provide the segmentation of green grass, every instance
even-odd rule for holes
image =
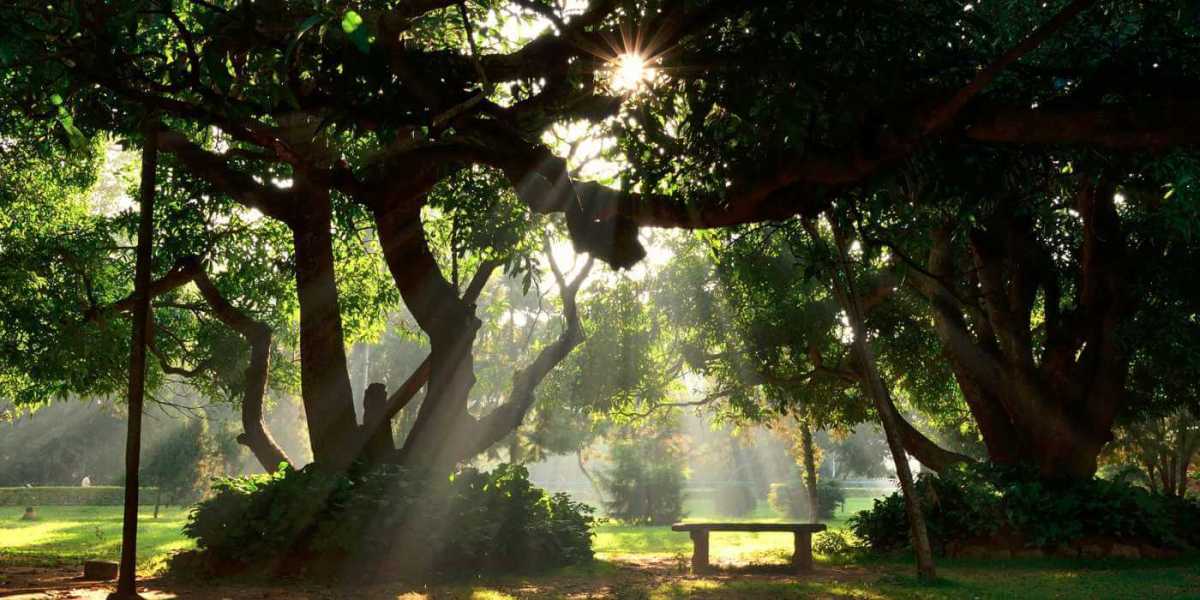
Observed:
[[[1087,562],[1050,560],[962,561],[939,561],[939,580],[931,584],[916,582],[911,561],[896,559],[849,563],[810,576],[746,575],[740,572],[725,572],[697,578],[681,573],[656,575],[605,561],[529,577],[503,577],[465,584],[448,584],[406,594],[404,588],[390,588],[376,596],[407,599],[496,600],[534,599],[543,600],[588,597],[615,598],[621,600],[670,600],[693,599],[732,600],[777,600],[824,598],[924,600],[1077,599],[1193,599],[1200,598],[1200,567],[1193,558],[1170,561]]]
[[[1105,561],[1095,562],[1038,560],[973,561],[941,560],[938,565],[939,580],[931,584],[917,582],[910,561],[873,561],[858,566],[870,574],[857,574],[851,569],[848,576],[792,580],[719,577],[671,580],[647,590],[643,597],[654,600],[671,600],[682,598],[793,599],[819,597],[878,599],[998,599],[1020,598],[1028,600],[1074,598],[1140,599],[1145,598],[1200,598],[1200,564],[1193,558],[1170,561]]]
[[[77,563],[87,559],[117,560],[120,554],[122,519],[122,508],[118,506],[47,506],[37,508],[39,519],[33,522],[20,520],[24,509],[17,507],[0,507],[0,555],[7,560],[39,564]],[[186,519],[187,509],[178,507],[161,507],[158,519],[153,519],[153,507],[142,506],[139,515],[138,542],[140,567],[149,567],[172,551],[193,547],[192,542],[183,536],[181,529]]]
[[[0,556],[32,563],[74,563],[88,559],[116,560],[120,553],[121,523],[122,515],[120,506],[47,506],[38,508],[39,520],[34,522],[21,521],[22,508],[16,507],[0,507]],[[669,526],[638,527],[606,522],[597,527],[595,549],[599,558],[611,560],[691,555],[691,543],[688,534],[671,531]],[[759,533],[729,532],[712,534],[711,560],[718,563],[762,562],[790,555],[792,543],[791,535],[786,533]],[[139,520],[139,546],[140,564],[145,567],[173,551],[192,547],[192,542],[182,535],[181,528],[186,519],[187,510],[179,507],[163,507],[157,520],[151,519],[151,507],[142,507]],[[688,503],[686,520],[732,520],[715,513],[709,501],[695,500]],[[828,524],[830,528],[844,527],[846,519],[855,512],[870,506],[869,498],[850,498],[842,511]],[[739,520],[765,522],[786,521],[764,503],[760,503],[755,512]]]

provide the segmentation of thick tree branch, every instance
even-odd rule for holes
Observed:
[[[514,374],[512,387],[507,401],[479,420],[479,433],[469,457],[485,451],[517,428],[536,399],[535,390],[544,378],[584,340],[584,332],[579,317],[576,302],[577,292],[591,270],[595,259],[590,257],[572,281],[567,281],[555,261],[547,240],[546,251],[551,269],[558,284],[563,305],[564,328],[556,340],[541,350],[532,363]]]
[[[387,401],[387,407],[384,413],[384,420],[389,421],[399,414],[412,400],[428,380],[431,370],[431,357],[427,356],[399,388],[394,391]],[[486,260],[481,263],[463,295],[463,301],[473,306],[494,270],[500,266],[503,262],[495,260]]]
[[[291,223],[294,219],[296,208],[288,192],[257,181],[250,175],[232,168],[224,157],[209,151],[192,142],[179,132],[166,130],[159,133],[159,144],[163,150],[172,154],[193,173],[236,201],[250,208],[257,209],[266,215],[286,223]]]

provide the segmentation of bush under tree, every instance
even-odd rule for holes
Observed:
[[[485,572],[531,571],[587,562],[592,559],[592,509],[564,494],[550,494],[530,483],[525,467],[502,464],[490,473],[465,468],[449,480],[431,479],[397,466],[381,466],[345,474],[331,474],[309,467],[298,471],[286,468],[274,474],[218,479],[212,496],[198,505],[183,530],[195,542],[200,552],[178,563],[180,569],[229,572],[248,571],[356,578],[388,578],[407,575],[459,576]]]
[[[1045,482],[1034,473],[989,464],[961,465],[938,476],[922,474],[917,483],[918,495],[925,506],[929,533],[934,548],[945,551],[953,545],[993,545],[1015,549],[1026,548],[1053,549],[1085,540],[1104,540],[1132,545],[1146,545],[1161,549],[1187,549],[1200,546],[1200,502],[1155,494],[1121,480],[1092,479],[1081,481]],[[899,492],[875,501],[873,507],[850,518],[850,529],[873,551],[889,551],[907,548],[910,542],[904,504]]]

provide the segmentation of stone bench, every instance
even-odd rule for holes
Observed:
[[[709,569],[709,533],[714,531],[723,532],[791,532],[794,536],[794,551],[791,563],[798,573],[811,571],[813,564],[811,542],[812,534],[826,530],[825,524],[801,523],[677,523],[672,526],[672,531],[689,532],[693,545],[692,567],[694,571],[703,571]]]

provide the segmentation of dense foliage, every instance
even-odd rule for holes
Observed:
[[[222,472],[214,445],[209,438],[207,421],[202,418],[192,418],[183,426],[170,432],[157,446],[151,449],[147,461],[142,465],[141,480],[155,485],[162,494],[161,499],[168,504],[189,504],[199,499],[208,490],[210,478]]]
[[[457,575],[495,570],[523,571],[591,561],[592,509],[561,494],[549,494],[531,484],[523,466],[501,465],[489,474],[467,468],[443,484],[397,467],[381,467],[347,475],[331,475],[314,468],[299,470],[284,469],[274,474],[222,479],[216,483],[212,497],[200,503],[185,526],[185,533],[196,541],[206,565],[226,568],[265,567],[287,571],[299,563],[328,575],[368,574],[386,564],[425,565],[437,573]],[[419,540],[418,548],[403,542]]]
[[[1040,480],[1030,473],[988,465],[961,466],[938,476],[922,475],[917,482],[919,493],[926,510],[929,535],[936,548],[953,541],[986,540],[998,538],[1017,539],[1026,547],[1043,548],[1093,537],[1101,537],[1173,548],[1185,548],[1200,545],[1200,505],[1194,501],[1158,495],[1120,481],[1098,479],[1054,484]],[[875,502],[874,507],[851,518],[851,530],[873,550],[886,551],[906,547],[909,543],[909,529],[902,498],[896,493]]]

